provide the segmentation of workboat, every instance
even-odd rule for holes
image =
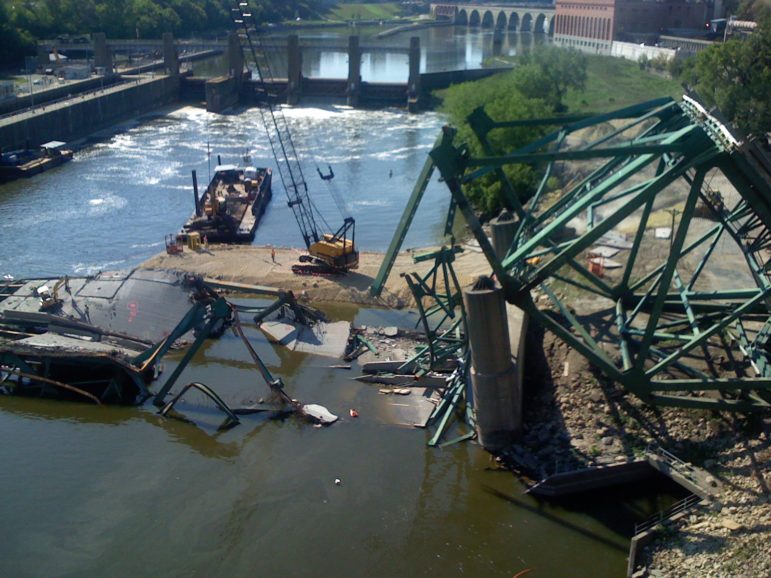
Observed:
[[[272,173],[271,169],[250,167],[240,168],[234,165],[220,165],[215,168],[214,175],[207,189],[199,198],[194,178],[195,212],[183,227],[178,239],[184,242],[192,236],[201,242],[230,243],[247,243],[253,240],[261,217],[271,198],[271,189]]]
[[[66,143],[59,141],[51,141],[41,145],[39,150],[23,149],[0,154],[0,182],[12,180],[23,177],[29,177],[64,163],[73,158],[73,151],[66,148]]]

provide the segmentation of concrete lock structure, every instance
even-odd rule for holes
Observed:
[[[478,440],[485,449],[494,451],[507,447],[520,432],[522,425],[522,389],[518,371],[512,360],[505,302],[503,289],[490,278],[482,276],[478,278],[472,287],[464,291],[463,296],[468,322],[469,340],[472,366],[470,370]]]

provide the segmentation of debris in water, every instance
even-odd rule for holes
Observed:
[[[300,410],[304,415],[317,422],[323,425],[328,425],[333,423],[338,420],[338,417],[330,412],[324,406],[314,404],[301,405]]]
[[[349,413],[352,418],[356,418],[359,417],[359,413],[355,409],[351,408],[349,411]]]
[[[343,483],[342,482],[340,478],[336,478],[334,482],[335,484],[335,485],[339,486]]]

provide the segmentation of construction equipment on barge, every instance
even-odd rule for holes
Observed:
[[[193,171],[193,177],[195,212],[185,224],[179,236],[184,243],[191,234],[197,234],[201,240],[205,237],[209,242],[220,243],[250,243],[254,238],[258,224],[271,198],[272,169],[251,167],[241,168],[234,165],[219,165],[215,168],[211,182],[201,197],[198,196],[196,171]]]
[[[51,141],[40,145],[39,150],[24,149],[0,154],[0,182],[4,182],[35,175],[73,159],[73,151],[66,148],[66,143],[59,141]]]
[[[262,104],[259,108],[286,195],[308,251],[292,269],[295,274],[339,274],[358,267],[359,253],[355,244],[355,219],[345,215],[344,202],[333,192],[334,200],[344,217],[342,225],[333,232],[323,232],[333,230],[313,203],[288,126],[280,105],[275,102],[275,95],[269,94],[269,86],[274,86],[271,68],[266,52],[262,48],[255,20],[246,2],[237,2],[232,10],[234,24],[239,28],[239,37],[243,51],[250,53],[260,80],[256,88],[260,93]],[[332,179],[331,169],[328,178]]]

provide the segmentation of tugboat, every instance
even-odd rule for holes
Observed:
[[[218,165],[215,169],[213,178],[203,195],[198,197],[195,171],[193,175],[195,206],[195,211],[178,236],[183,243],[192,237],[216,243],[250,243],[254,238],[260,219],[272,196],[271,184],[272,178],[272,169],[251,167],[241,168],[234,165]]]
[[[41,145],[39,150],[23,149],[0,154],[0,182],[10,181],[22,177],[29,177],[64,163],[73,158],[73,151],[64,147],[66,143],[59,141],[51,141]]]

